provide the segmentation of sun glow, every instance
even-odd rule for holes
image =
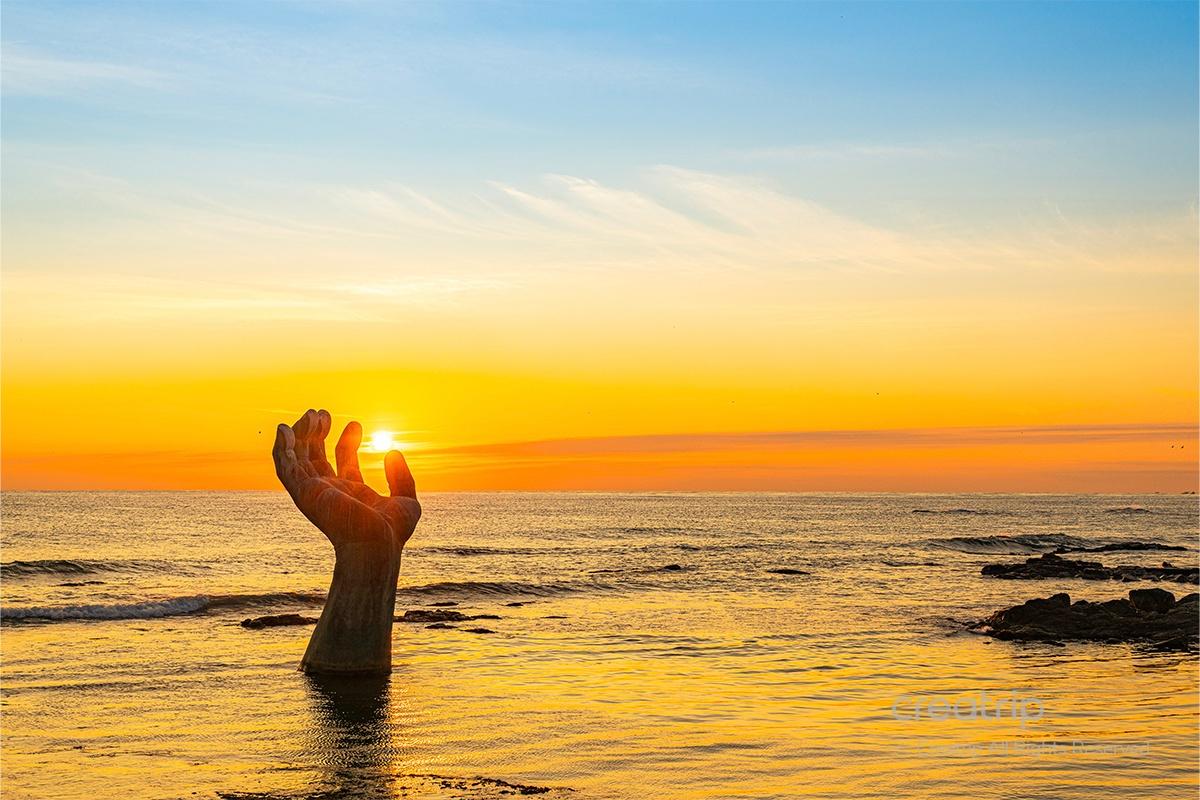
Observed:
[[[393,433],[389,431],[376,431],[371,434],[370,441],[370,448],[372,452],[386,452],[395,449],[395,443],[393,437]]]

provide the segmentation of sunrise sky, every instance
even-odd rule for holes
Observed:
[[[273,428],[314,406],[396,435],[423,489],[635,489],[1181,491],[1197,488],[1197,4],[717,4],[63,3],[6,1],[3,6],[3,488],[273,488]]]

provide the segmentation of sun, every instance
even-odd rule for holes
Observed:
[[[370,447],[373,452],[385,452],[394,449],[395,445],[392,432],[380,430],[372,433],[370,439]]]

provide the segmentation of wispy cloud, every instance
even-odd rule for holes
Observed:
[[[18,44],[5,42],[2,47],[0,62],[0,73],[4,93],[12,95],[56,95],[90,88],[99,85],[119,84],[144,89],[164,89],[168,84],[168,76],[160,72],[137,66],[101,61],[71,59],[30,50]]]
[[[735,149],[728,153],[731,157],[748,161],[871,161],[942,160],[961,159],[995,153],[1044,149],[1054,144],[1048,139],[1032,137],[976,138],[968,140],[947,140],[927,142],[845,141],[811,142]]]
[[[850,143],[804,144],[751,148],[734,151],[733,156],[750,160],[779,161],[882,159],[937,159],[961,157],[963,153],[962,149],[946,145],[918,145]]]
[[[420,229],[460,240],[537,243],[581,264],[607,263],[646,267],[685,265],[687,269],[780,270],[876,270],[903,273],[1017,268],[1126,270],[1148,272],[1192,270],[1196,238],[1196,211],[1105,225],[1078,223],[1053,210],[1008,235],[950,234],[936,228],[891,229],[842,214],[753,177],[717,174],[662,164],[645,171],[637,185],[623,187],[580,176],[549,173],[533,186],[494,181],[468,198],[442,199],[407,187],[339,188],[328,197],[355,221],[346,223],[386,237]]]

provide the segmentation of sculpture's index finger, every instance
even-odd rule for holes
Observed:
[[[277,433],[272,452],[278,478],[285,487],[290,488],[295,482],[298,476],[298,464],[295,452],[295,435],[293,429],[286,424],[280,423],[277,427]]]
[[[356,421],[351,421],[345,428],[338,441],[335,448],[335,458],[337,466],[337,473],[340,478],[350,481],[361,482],[363,481],[358,459],[358,452],[362,439],[362,426]]]
[[[310,437],[309,446],[309,459],[316,472],[323,477],[334,477],[334,471],[328,461],[325,450],[325,440],[331,428],[331,416],[328,411],[323,409],[317,412]]]
[[[309,408],[297,421],[292,427],[294,434],[294,451],[298,460],[305,463],[309,457],[309,441],[317,423],[317,415],[315,410]]]

